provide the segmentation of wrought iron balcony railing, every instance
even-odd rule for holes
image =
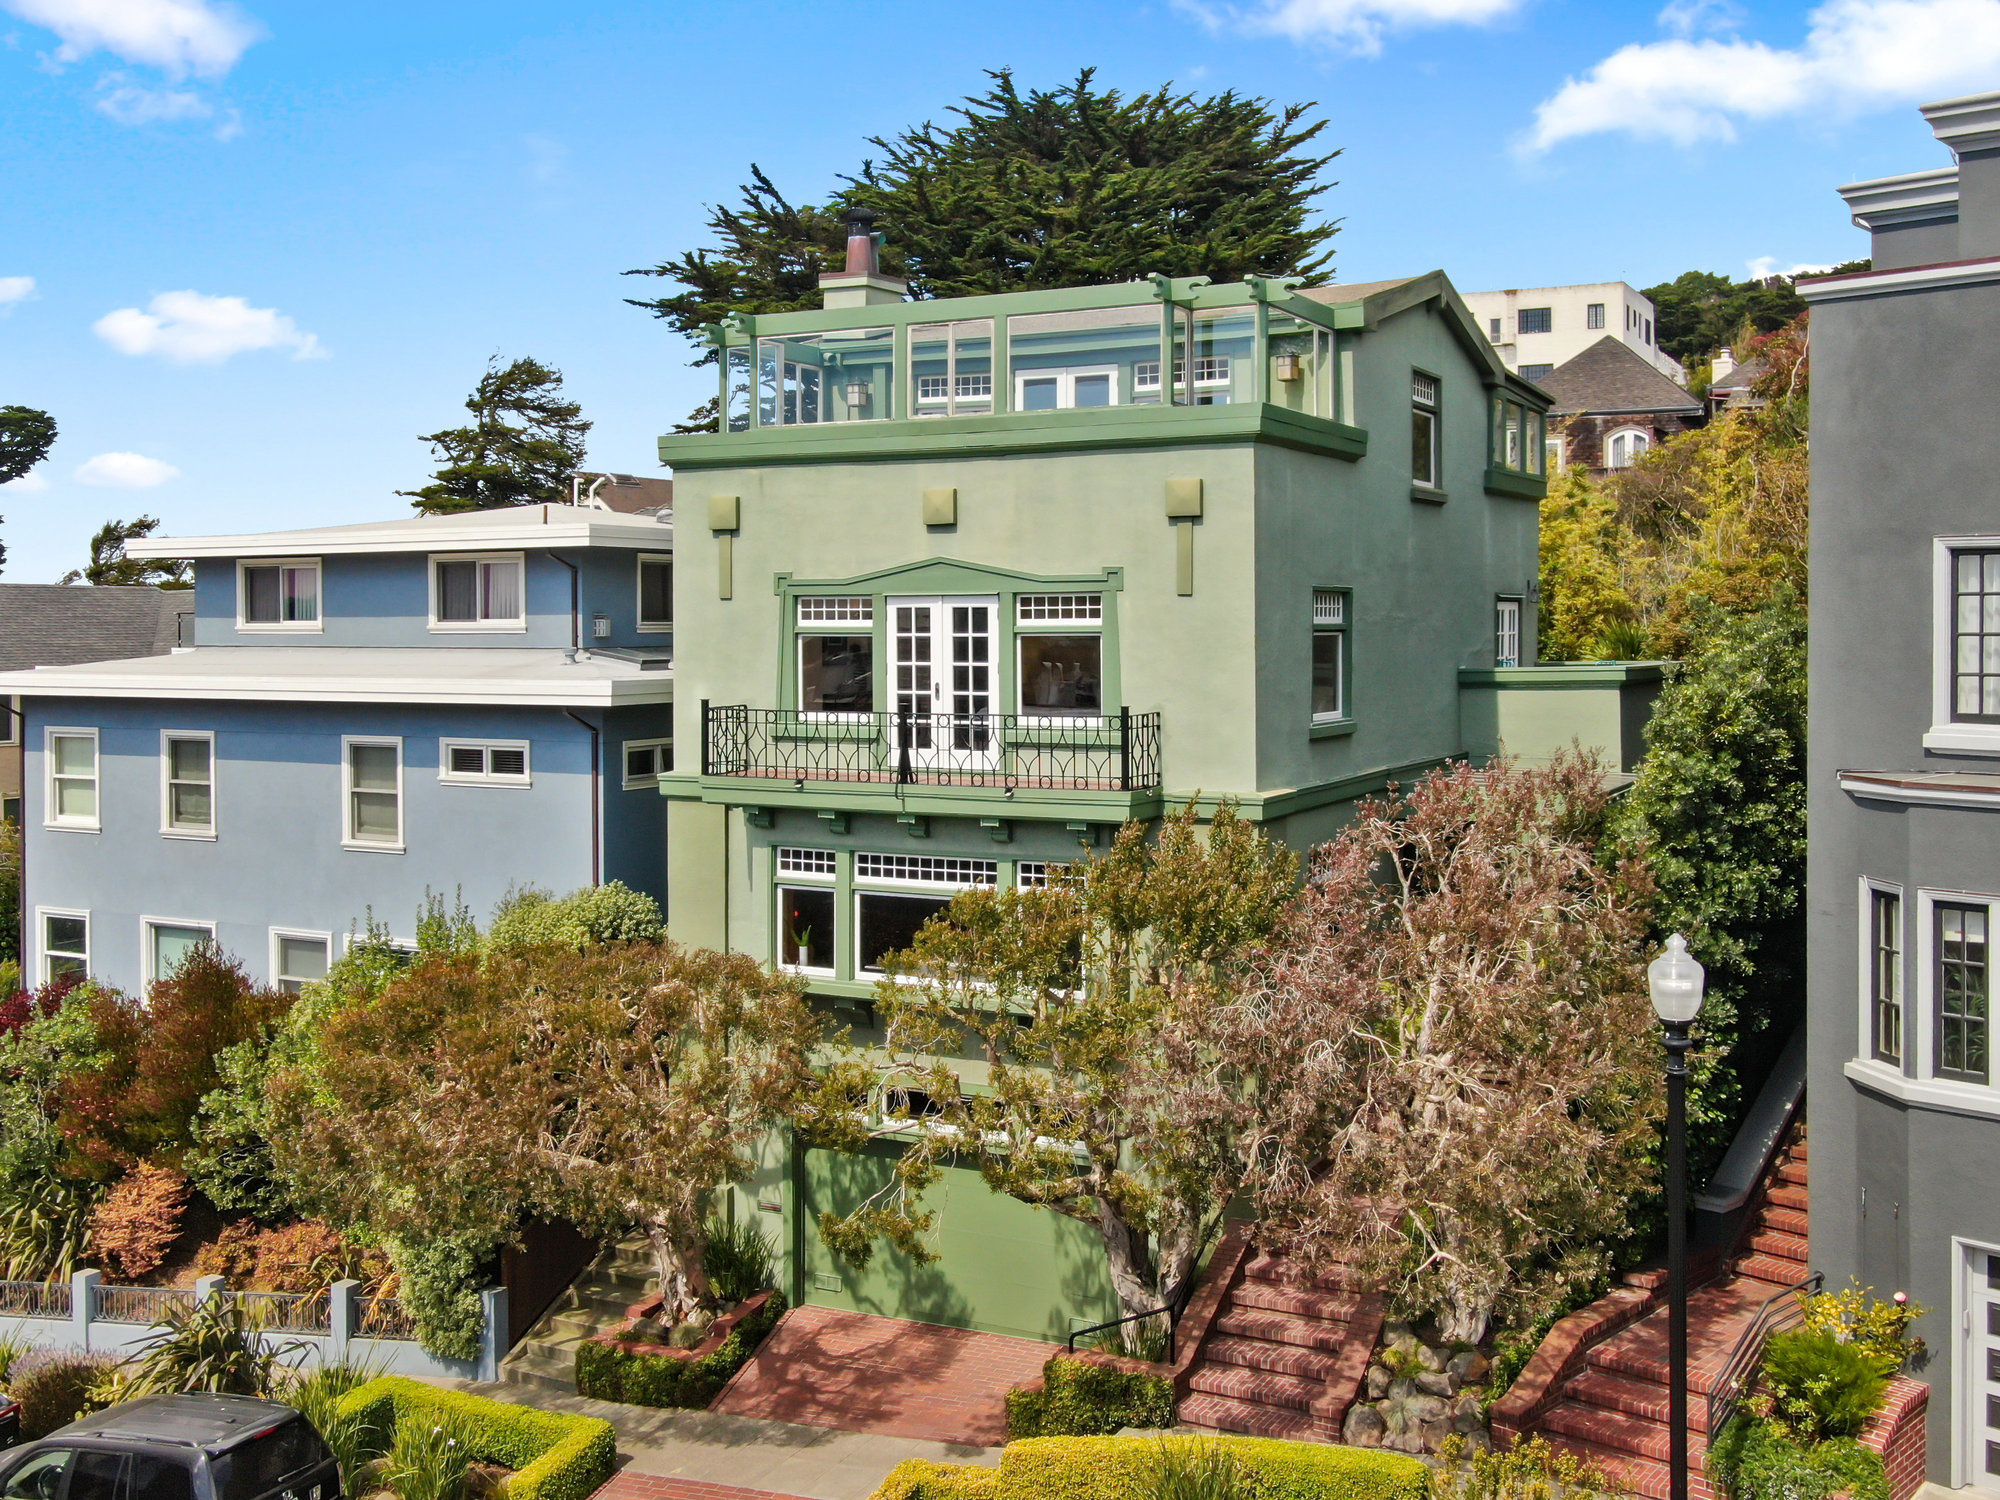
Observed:
[[[1126,710],[1086,717],[1026,714],[819,713],[703,703],[703,775],[794,781],[1098,790],[1125,792],[1156,790],[1160,785],[1160,714]]]

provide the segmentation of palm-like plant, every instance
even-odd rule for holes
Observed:
[[[271,1391],[276,1374],[306,1345],[296,1340],[275,1344],[268,1335],[269,1316],[249,1312],[233,1297],[213,1297],[170,1310],[140,1345],[131,1362],[129,1394],[134,1396],[198,1391],[263,1396]]]

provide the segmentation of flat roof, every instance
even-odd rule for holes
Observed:
[[[338,526],[194,538],[149,537],[128,542],[127,556],[150,559],[198,559],[355,553],[418,553],[441,549],[491,548],[614,547],[672,550],[673,525],[670,518],[654,519],[562,504],[531,505]]]
[[[674,697],[671,667],[584,650],[574,662],[559,648],[216,647],[176,651],[170,655],[0,673],[0,692],[31,697],[516,705],[595,706],[670,703]]]

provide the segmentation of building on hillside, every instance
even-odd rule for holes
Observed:
[[[1640,292],[1622,282],[1469,292],[1462,299],[1506,369],[1537,382],[1606,337],[1618,341],[1678,384],[1686,382],[1686,371],[1658,346],[1654,304]]]
[[[1654,446],[1703,422],[1705,406],[1625,343],[1607,335],[1537,382],[1554,398],[1549,408],[1549,464],[1558,470],[1575,464],[1597,473],[1629,467]]]
[[[178,647],[194,600],[190,590],[139,587],[0,584],[0,673],[42,666],[164,654]],[[8,698],[0,722],[0,815],[17,823],[20,819],[23,758],[16,699]]]
[[[672,525],[661,520],[553,504],[347,526],[194,540],[150,538],[129,543],[129,555],[193,561],[192,647],[172,654],[0,673],[0,691],[18,697],[25,740],[24,840],[28,929],[23,968],[38,981],[87,972],[132,992],[169,971],[192,944],[213,938],[259,980],[293,987],[322,975],[349,933],[371,916],[407,943],[427,895],[462,899],[482,918],[514,886],[563,890],[614,879],[664,898],[664,818],[657,778],[672,767]]]
[[[1871,230],[1873,270],[1799,283],[1813,316],[1813,365],[1809,817],[1809,1082],[1812,1142],[1811,1262],[1836,1289],[1855,1277],[1884,1297],[1902,1290],[1930,1310],[1914,1330],[1929,1342],[1928,1477],[1939,1484],[2000,1490],[2000,1080],[1993,1053],[1993,979],[2000,908],[2000,502],[1995,501],[1989,392],[2000,385],[2000,92],[1928,105],[1921,111],[1958,166],[1841,188],[1858,224]]]
[[[684,516],[676,678],[679,769],[660,786],[669,803],[670,926],[678,940],[745,952],[794,972],[866,1042],[882,963],[961,889],[1036,885],[1083,850],[1104,850],[1120,824],[1230,799],[1268,832],[1302,849],[1333,834],[1356,799],[1464,755],[1544,758],[1579,735],[1629,767],[1658,665],[1533,666],[1545,394],[1509,372],[1443,273],[1300,292],[1275,279],[1214,286],[1202,277],[918,302],[878,273],[866,233],[851,240],[847,272],[826,277],[824,310],[733,317],[710,333],[719,351],[720,432],[660,439]],[[882,1180],[884,1162],[777,1144],[738,1202],[785,1248],[785,1291],[799,1301],[1044,1338],[1110,1315],[1117,1305],[1094,1230],[992,1194],[969,1167],[948,1171],[935,1267],[918,1267],[886,1247],[858,1271],[834,1257],[812,1226],[821,1210],[845,1213]]]
[[[1769,404],[1755,393],[1755,385],[1770,370],[1769,361],[1759,356],[1754,356],[1739,363],[1730,348],[1723,348],[1714,358],[1707,398],[1710,413],[1718,415],[1724,411],[1759,407]]]

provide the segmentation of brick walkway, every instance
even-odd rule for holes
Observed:
[[[1034,1378],[1060,1345],[815,1307],[791,1309],[713,1405],[712,1411],[857,1432],[988,1447],[1006,1442],[1005,1392]]]
[[[739,1488],[683,1478],[636,1473],[620,1473],[594,1493],[593,1500],[796,1500],[796,1497],[776,1495],[770,1492]]]

